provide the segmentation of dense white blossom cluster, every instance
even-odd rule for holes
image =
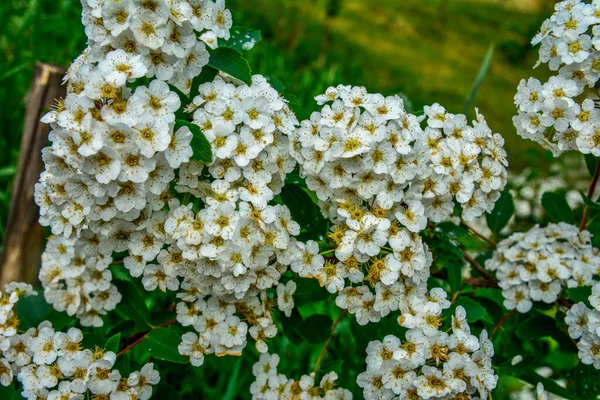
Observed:
[[[440,222],[453,213],[455,200],[462,206],[462,218],[471,220],[491,210],[506,182],[506,156],[503,137],[491,131],[483,117],[479,114],[471,127],[465,115],[454,115],[438,104],[425,107],[425,117],[418,117],[405,111],[403,100],[398,96],[385,97],[380,94],[369,94],[365,87],[340,86],[328,88],[325,94],[316,97],[318,103],[324,106],[320,112],[314,112],[309,119],[301,123],[301,127],[292,138],[292,154],[300,164],[309,188],[315,191],[327,215],[335,222],[342,222],[348,218],[344,210],[352,204],[360,206],[365,204],[384,210],[412,232],[420,232],[429,221]],[[420,125],[425,118],[425,129]]]
[[[334,372],[330,372],[326,374],[321,378],[320,383],[316,385],[314,372],[309,375],[303,375],[298,381],[288,378],[285,374],[278,373],[277,368],[281,358],[276,354],[261,354],[260,358],[254,365],[252,371],[256,379],[251,385],[250,390],[253,400],[263,400],[296,399],[300,400],[311,399],[348,400],[352,399],[352,395],[350,391],[342,388],[336,388],[336,382],[339,376]]]
[[[593,276],[599,273],[600,255],[598,249],[593,248],[591,242],[591,234],[585,230],[580,232],[578,228],[570,224],[562,223],[550,224],[543,228],[537,225],[528,231],[516,233],[500,242],[492,258],[486,261],[485,267],[495,272],[504,297],[504,305],[507,309],[527,313],[532,307],[532,301],[541,301],[548,304],[555,302],[564,288],[587,286],[594,284]]]
[[[589,365],[593,365],[595,369],[600,369],[600,282],[592,287],[592,293],[589,297],[589,301],[592,305],[592,309],[588,308],[582,301],[572,306],[565,317],[565,321],[568,326],[568,332],[572,339],[578,340],[577,345],[579,351],[578,355],[582,363]]]
[[[336,304],[356,315],[360,324],[374,322],[398,309],[410,292],[425,293],[432,256],[419,234],[430,221],[439,222],[448,218],[454,211],[455,201],[462,206],[462,217],[471,220],[492,209],[506,183],[506,157],[501,136],[492,132],[480,114],[470,127],[465,116],[451,114],[438,104],[425,108],[426,117],[420,118],[407,112],[400,97],[368,93],[365,87],[339,86],[330,88],[316,99],[323,109],[312,114],[291,137],[291,153],[298,161],[309,188],[316,192],[323,211],[335,224],[330,236],[336,245],[334,257],[323,257],[314,241],[299,245],[291,268],[302,277],[315,277],[330,293],[338,293]],[[426,128],[421,128],[421,122],[425,119]]]
[[[216,37],[228,38],[232,18],[223,1],[198,0],[173,2],[162,0],[127,0],[112,2],[83,0],[83,20],[88,38],[88,48],[72,65],[66,75],[67,96],[42,120],[52,126],[51,145],[43,150],[44,170],[34,192],[42,225],[50,226],[54,235],[44,254],[40,278],[44,286],[46,298],[57,309],[79,317],[84,325],[102,325],[101,315],[114,308],[121,298],[111,282],[110,263],[114,252],[128,251],[131,255],[149,261],[157,256],[167,239],[163,227],[168,213],[163,210],[173,196],[169,186],[176,176],[175,169],[182,167],[180,181],[187,177],[185,172],[196,167],[196,163],[188,164],[193,153],[191,146],[192,134],[186,126],[175,131],[175,114],[182,105],[177,94],[169,86],[169,82],[188,92],[191,81],[208,62],[209,54],[204,43],[197,35],[216,45]],[[134,80],[151,77],[149,84],[131,88]]]
[[[542,24],[541,30],[531,42],[536,45],[541,43],[538,64],[547,63],[550,69],[559,73],[543,83],[533,77],[520,82],[515,100],[519,113],[512,119],[519,136],[537,142],[556,156],[566,151],[574,149],[586,154],[600,155],[600,113],[596,107],[595,102],[597,95],[594,88],[600,76],[600,2],[594,1],[590,4],[580,0],[566,0],[556,4],[554,14]]]
[[[93,351],[82,347],[83,334],[78,328],[71,328],[66,332],[56,331],[49,321],[44,321],[36,328],[31,328],[24,332],[19,329],[19,319],[14,306],[20,298],[35,294],[30,285],[19,283],[12,283],[6,286],[4,293],[0,292],[0,385],[9,386],[15,377],[22,385],[22,396],[29,399],[39,399],[58,400],[62,399],[83,400],[91,395],[95,398],[127,399],[134,398],[142,400],[149,399],[152,394],[152,387],[160,382],[160,376],[151,363],[145,364],[140,371],[133,372],[127,377],[123,377],[115,367],[116,353],[97,348]]]
[[[472,335],[466,319],[466,311],[462,306],[458,306],[452,319],[450,334],[439,330],[442,324],[441,317],[435,317],[436,322],[430,325],[430,329],[411,328],[406,332],[404,341],[392,335],[388,335],[381,341],[371,341],[367,348],[367,370],[358,376],[357,382],[363,389],[365,399],[487,399],[489,394],[496,386],[498,377],[492,368],[491,361],[494,354],[494,348],[484,329],[478,337]],[[433,309],[441,305],[434,301]],[[451,306],[448,301],[443,308]]]

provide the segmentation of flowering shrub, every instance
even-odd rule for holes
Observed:
[[[494,133],[477,109],[473,121],[436,103],[412,113],[401,96],[369,93],[365,87],[338,85],[315,98],[320,109],[300,123],[277,80],[252,73],[243,55],[261,39],[258,31],[235,26],[223,0],[83,0],[83,19],[89,45],[66,73],[67,95],[42,119],[52,127],[49,146],[41,153],[46,167],[35,189],[41,224],[50,228],[39,276],[41,295],[25,284],[9,283],[0,299],[0,381],[7,396],[56,399],[133,399],[196,396],[209,386],[211,368],[229,381],[227,390],[206,396],[232,398],[242,381],[241,397],[257,399],[432,399],[488,399],[503,382],[519,380],[517,397],[534,390],[538,398],[556,395],[575,400],[599,397],[600,385],[593,376],[600,367],[599,203],[593,200],[600,169],[594,143],[599,116],[591,93],[596,84],[596,37],[600,2],[561,1],[533,43],[541,42],[540,61],[561,72],[544,85],[533,78],[520,84],[515,100],[519,114],[514,121],[520,136],[533,139],[557,155],[569,149],[580,150],[593,177],[587,195],[581,193],[580,207],[573,210],[562,192],[543,193],[540,202],[547,218],[536,211],[537,225],[512,233],[528,220],[509,225],[515,208],[508,182],[508,164],[502,134]],[[253,372],[249,380],[238,376],[243,368]]]

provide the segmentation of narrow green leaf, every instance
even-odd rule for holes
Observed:
[[[219,47],[228,47],[234,49],[238,51],[247,51],[252,49],[261,39],[261,31],[241,26],[233,26],[230,30],[230,37],[228,40],[218,39]]]
[[[508,190],[504,190],[495,205],[494,208],[490,214],[486,214],[486,219],[488,226],[493,232],[498,233],[507,225],[511,218],[514,213],[514,205],[512,196]]]
[[[200,129],[200,127],[193,123],[183,120],[175,120],[175,130],[177,130],[183,126],[185,126],[189,128],[192,134],[192,140],[190,144],[194,152],[193,159],[200,161],[204,163],[208,163],[212,162],[212,148],[210,143]]]
[[[107,351],[111,351],[115,353],[118,353],[121,336],[121,333],[117,333],[111,337],[107,340],[103,348]]]
[[[451,289],[454,294],[459,291],[462,285],[462,263],[458,262],[449,262],[447,264],[448,278]]]
[[[238,357],[234,367],[233,372],[229,376],[227,389],[223,398],[225,400],[232,400],[237,398],[238,392],[239,376],[242,364],[243,357]]]
[[[144,347],[153,358],[160,360],[183,364],[188,363],[188,359],[180,354],[179,355],[178,347],[181,342],[181,336],[179,335],[173,330],[166,328],[158,328],[152,330],[142,342]]]
[[[574,215],[565,198],[565,196],[550,192],[548,192],[543,194],[542,199],[542,205],[548,215],[553,222],[561,222],[574,223]]]
[[[580,191],[580,193],[584,202],[586,206],[591,209],[600,210],[600,204],[594,201],[587,197],[584,193]]]
[[[463,110],[463,114],[467,113],[471,107],[487,73],[492,60],[495,48],[495,44],[493,42],[488,48],[484,59],[478,73],[470,93],[467,99]]]
[[[225,47],[221,47],[212,51],[209,60],[209,66],[228,74],[250,85],[252,84],[252,73],[248,61],[244,58],[240,52],[234,49]]]
[[[323,343],[330,337],[333,321],[328,315],[314,314],[304,320],[296,326],[296,332],[303,338],[310,343]]]
[[[591,154],[584,154],[584,158],[585,160],[586,166],[591,177],[595,175],[595,171],[597,167],[599,158]]]

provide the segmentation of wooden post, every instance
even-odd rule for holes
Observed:
[[[37,274],[41,261],[42,245],[44,234],[44,228],[38,224],[39,212],[38,208],[34,201],[34,187],[44,166],[41,157],[41,151],[48,143],[48,134],[51,128],[40,121],[41,117],[51,108],[56,98],[65,97],[65,88],[62,84],[62,78],[65,72],[62,68],[38,62],[35,69],[35,74],[26,101],[26,112],[18,164],[15,178],[12,189],[10,209],[4,239],[4,250],[0,258],[0,288],[10,281],[21,281],[34,284],[36,282]]]

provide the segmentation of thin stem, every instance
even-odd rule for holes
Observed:
[[[324,251],[318,254],[322,255],[325,255],[336,251],[336,249],[332,249]]]
[[[152,330],[148,331],[142,334],[133,342],[124,348],[124,349],[117,353],[117,357],[119,357],[126,353],[130,350],[137,345],[147,337],[154,328],[155,329],[169,326],[177,321],[177,320],[178,319],[174,318],[173,319],[165,322],[159,325],[152,328]],[[139,333],[131,336],[129,337],[133,337],[138,335]]]
[[[595,191],[598,180],[600,176],[600,160],[597,164],[595,172],[589,187],[587,197],[591,199]],[[583,231],[586,227],[586,222],[588,215],[589,211],[589,207],[586,205],[584,208],[583,214],[580,226],[580,231]]]
[[[495,278],[490,274],[474,259],[467,253],[464,251],[462,251],[465,259],[468,262],[483,276],[489,280],[494,280]]]
[[[504,316],[493,329],[492,337],[495,336],[496,333],[505,322],[517,312],[515,309]]]
[[[318,358],[313,372],[316,373],[318,370],[328,347],[334,335],[337,326],[345,315],[349,313],[347,309],[341,313],[333,324],[332,326],[331,333],[329,337],[321,351]]]
[[[479,232],[472,227],[467,224],[463,221],[461,219],[461,224],[474,234],[474,235],[478,237],[492,246],[495,247],[497,246],[496,242]]]

